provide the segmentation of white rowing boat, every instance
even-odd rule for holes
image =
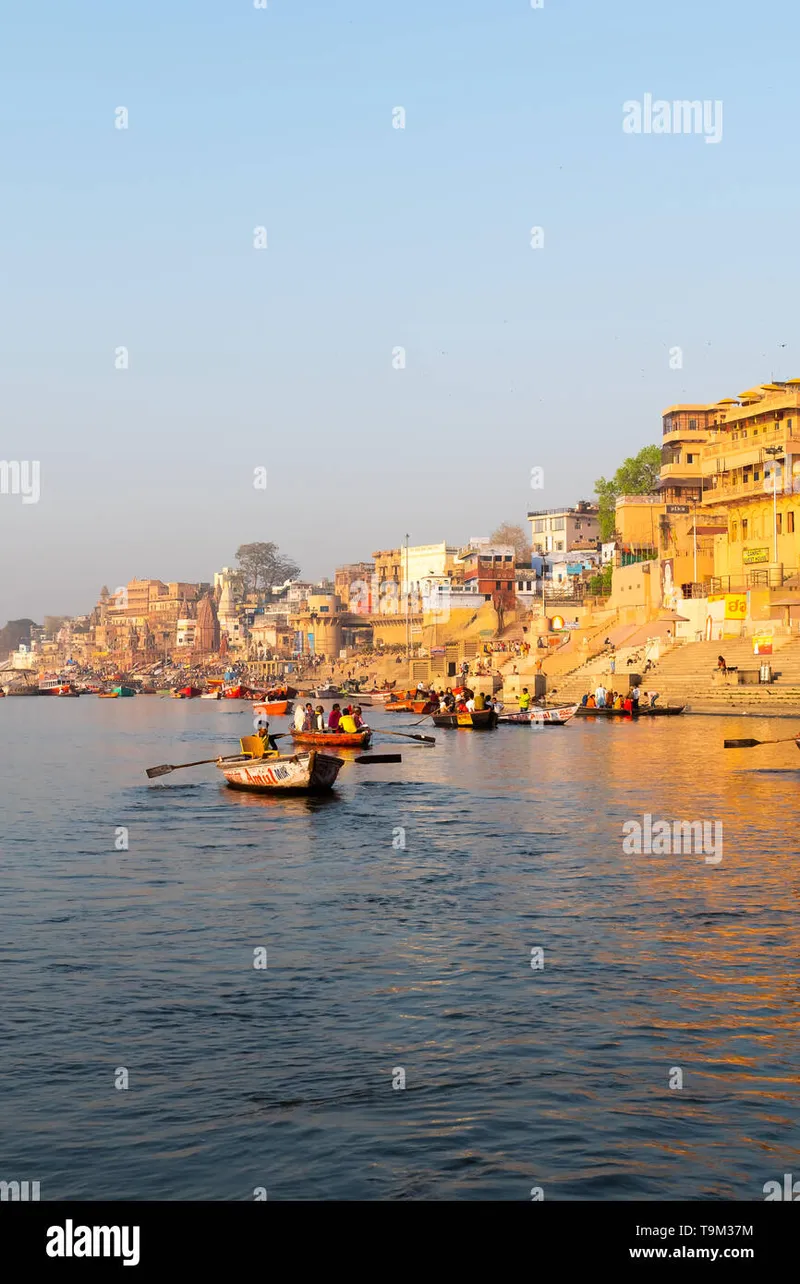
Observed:
[[[579,705],[573,705],[550,708],[533,708],[528,711],[499,715],[499,724],[512,725],[563,725],[576,715]]]
[[[256,792],[295,791],[320,792],[332,789],[343,763],[344,759],[325,753],[312,751],[288,756],[255,758],[245,754],[235,758],[219,759],[215,764],[222,772],[229,787]]]

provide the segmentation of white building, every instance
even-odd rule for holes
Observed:
[[[531,523],[532,550],[536,553],[568,552],[577,544],[596,541],[599,537],[600,529],[597,505],[581,500],[576,507],[528,512],[528,519]]]

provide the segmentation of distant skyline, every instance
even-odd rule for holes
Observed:
[[[313,580],[401,541],[458,543],[541,509],[593,498],[594,480],[661,436],[661,411],[677,401],[709,402],[772,378],[800,377],[793,294],[798,193],[795,147],[797,10],[785,2],[678,0],[668,6],[525,0],[403,0],[272,0],[261,10],[249,0],[142,0],[136,5],[42,3],[8,6],[0,52],[3,242],[0,372],[3,390],[0,460],[40,461],[40,501],[0,493],[0,620],[88,612],[100,592],[136,577],[209,581],[244,542],[272,539]],[[638,102],[646,123],[658,102],[711,104],[704,132],[677,135],[672,105],[668,132],[628,132]],[[543,468],[544,488],[530,490],[531,468]],[[257,467],[269,470],[266,490],[252,486]]]

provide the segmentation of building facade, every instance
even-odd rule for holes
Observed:
[[[545,554],[571,551],[578,543],[585,548],[598,542],[600,531],[598,505],[581,500],[574,508],[531,511],[527,515],[531,525],[531,541],[533,554]]]

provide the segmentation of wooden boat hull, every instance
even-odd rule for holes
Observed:
[[[526,725],[563,726],[577,713],[578,705],[572,705],[549,709],[532,709],[526,712],[519,712],[499,715],[498,720],[500,725]]]
[[[312,694],[315,699],[338,700],[345,698],[347,693],[337,689],[329,687],[323,687],[312,690]]]
[[[341,748],[364,749],[368,748],[371,742],[372,734],[371,729],[366,728],[355,733],[323,732],[308,732],[292,731],[292,737],[296,743],[312,745],[318,748]]]
[[[445,729],[481,729],[485,730],[494,729],[498,724],[498,714],[493,710],[477,710],[471,713],[460,713],[438,714],[431,715],[435,726]]]
[[[333,787],[344,760],[335,756],[313,751],[294,755],[259,759],[242,758],[234,760],[219,761],[215,764],[224,777],[229,788],[260,793],[326,792]]]
[[[108,693],[98,693],[97,699],[112,699],[120,698],[118,692],[112,692]]]
[[[266,716],[285,716],[292,713],[293,709],[293,702],[289,700],[281,701],[268,701],[258,702],[253,704],[253,712],[256,714],[262,714]]]
[[[576,716],[608,718],[636,718],[664,716],[677,716],[684,713],[686,705],[679,706],[657,706],[653,708],[641,707],[636,711],[627,711],[623,709],[591,708],[584,706],[578,706]]]
[[[394,701],[385,703],[384,708],[385,712],[413,712],[413,704],[409,701]]]

